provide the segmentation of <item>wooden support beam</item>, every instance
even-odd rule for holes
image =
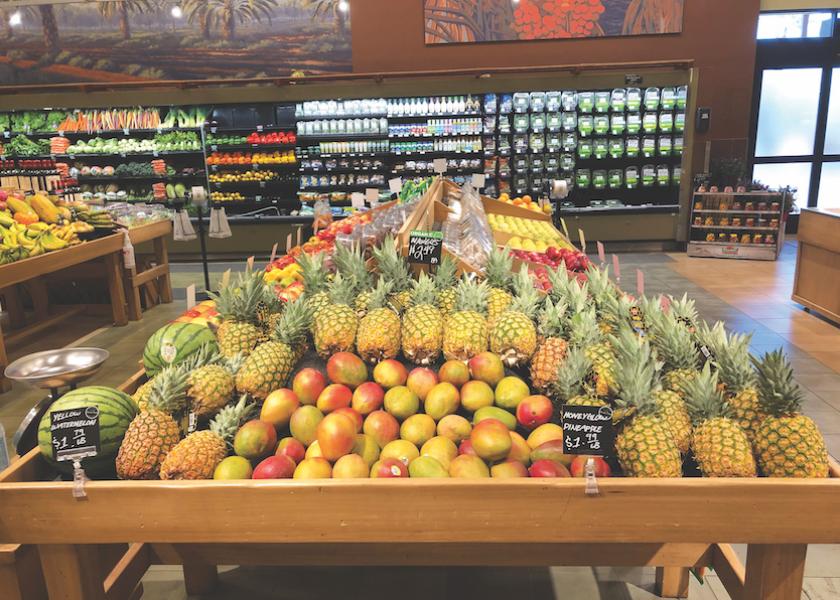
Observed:
[[[741,600],[800,600],[802,591],[807,544],[749,544],[744,589]]]
[[[218,581],[218,572],[216,566],[202,563],[185,563],[183,566],[185,585],[187,593],[191,595],[209,594],[213,591]]]
[[[690,569],[683,567],[658,567],[656,570],[655,589],[655,593],[662,598],[688,598]]]
[[[740,600],[744,594],[745,572],[745,568],[733,549],[730,544],[717,544],[713,546],[712,563],[715,572],[732,600]]]
[[[108,600],[104,590],[97,546],[92,545],[48,544],[38,546],[44,578],[50,600]]]
[[[127,551],[109,573],[105,579],[104,586],[108,600],[121,600],[130,598],[139,585],[142,578],[151,564],[149,545],[141,543],[135,543],[130,545]]]

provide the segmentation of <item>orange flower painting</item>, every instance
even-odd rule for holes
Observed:
[[[497,41],[554,39],[631,35],[679,33],[682,29],[684,0],[425,0],[425,40],[427,44],[466,43]]]

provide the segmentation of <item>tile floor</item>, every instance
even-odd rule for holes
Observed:
[[[805,412],[815,419],[825,435],[830,453],[840,458],[840,328],[804,310],[790,300],[796,252],[795,242],[788,242],[779,261],[770,263],[687,258],[684,254],[621,254],[622,273],[626,282],[635,282],[636,268],[644,270],[647,294],[663,292],[681,296],[685,291],[696,300],[700,315],[707,320],[725,320],[731,329],[753,333],[752,351],[765,352],[781,346],[789,353],[806,394]],[[219,588],[210,598],[226,599],[251,598],[302,599],[333,598],[340,596],[377,598],[506,598],[518,596],[536,599],[616,600],[653,598],[653,569],[600,568],[303,568],[247,568],[223,568]],[[197,265],[172,265],[177,300],[173,305],[158,307],[145,314],[142,321],[117,330],[95,320],[77,321],[57,331],[49,341],[15,350],[13,357],[48,345],[86,344],[109,348],[113,354],[96,380],[107,385],[116,385],[136,370],[140,349],[151,332],[183,310],[184,287],[194,282],[201,290],[203,275]],[[809,550],[803,599],[820,600],[840,598],[840,546],[812,546]],[[179,567],[156,567],[144,577],[145,598],[152,600],[180,600],[186,598]],[[0,397],[0,420],[10,437],[28,408],[41,397],[41,392],[16,386],[14,392]],[[690,597],[697,600],[725,600],[729,598],[713,573],[704,584],[691,580]],[[238,265],[213,264],[210,282],[215,282],[224,270]],[[735,547],[744,560],[745,547]]]

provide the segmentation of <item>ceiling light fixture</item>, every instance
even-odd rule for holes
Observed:
[[[172,7],[171,12],[172,17],[179,19],[183,17],[183,12],[182,8],[178,5],[176,5]]]
[[[349,2],[346,0],[341,0],[338,4],[338,9],[343,12],[347,12],[349,9]]]
[[[22,25],[22,14],[20,11],[16,11],[10,16],[9,21],[9,25],[13,27]]]

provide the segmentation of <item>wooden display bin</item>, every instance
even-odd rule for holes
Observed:
[[[549,566],[656,566],[657,593],[664,597],[687,597],[690,567],[712,567],[731,596],[740,600],[799,600],[808,543],[840,543],[840,467],[832,460],[830,480],[740,479],[598,479],[598,495],[586,495],[584,479],[456,480],[411,479],[391,480],[96,481],[85,484],[86,499],[72,497],[73,483],[51,481],[53,474],[36,448],[0,475],[0,584],[8,585],[16,571],[29,578],[30,589],[39,589],[31,547],[36,545],[48,598],[70,600],[134,599],[142,596],[141,578],[152,564],[182,565],[189,594],[210,593],[216,581],[216,565]],[[726,542],[750,545],[745,567]],[[120,387],[130,394],[144,379],[141,371]],[[19,596],[16,590],[0,588],[0,598],[43,598],[41,594]],[[425,519],[405,519],[422,513]],[[296,516],[278,521],[278,515]]]

